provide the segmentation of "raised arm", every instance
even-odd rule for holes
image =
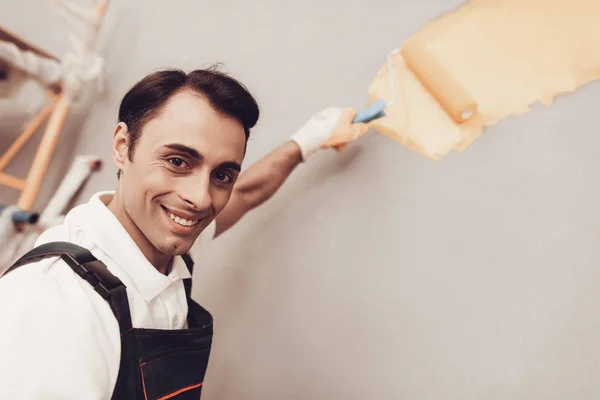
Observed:
[[[230,199],[226,207],[216,218],[216,228],[215,237],[221,234],[238,222],[247,212],[257,207],[273,196],[297,166],[319,150],[331,147],[339,151],[349,142],[365,134],[368,128],[364,123],[352,124],[356,110],[352,108],[328,108],[315,115],[286,142],[266,155],[241,174],[236,183]]]
[[[247,212],[263,203],[274,195],[298,164],[302,163],[302,155],[300,149],[294,141],[288,141],[272,151],[254,164],[247,170],[241,174],[236,183],[230,199],[226,207],[216,218],[216,228],[215,237],[227,230],[243,217]]]

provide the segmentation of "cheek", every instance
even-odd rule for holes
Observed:
[[[128,170],[127,178],[125,182],[124,190],[131,206],[137,210],[130,210],[134,213],[140,213],[145,208],[145,203],[152,200],[156,197],[167,193],[173,191],[177,184],[176,180],[169,171],[160,165],[152,164],[143,166],[132,164]]]
[[[147,172],[147,173],[140,177],[140,183],[144,185],[144,191],[151,195],[158,195],[169,192],[174,190],[178,182],[176,178],[171,174],[163,168],[158,168]]]

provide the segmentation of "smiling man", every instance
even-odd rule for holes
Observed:
[[[203,86],[212,83],[206,72],[190,73],[190,88],[182,89],[176,84],[163,80],[173,72],[155,75],[135,88],[124,98],[120,113],[120,120],[113,137],[113,158],[119,171],[118,189],[107,205],[139,247],[144,255],[161,273],[165,273],[173,256],[188,252],[198,236],[227,205],[240,172],[250,128],[257,122],[259,111],[252,97],[240,86],[229,88],[230,93],[223,93],[224,87],[207,88]],[[136,114],[134,110],[149,96],[147,88],[162,83],[161,93],[166,104],[162,110],[152,107],[145,107]]]
[[[365,124],[351,124],[355,109],[328,108],[312,118],[283,144],[240,174],[250,130],[258,120],[259,110],[254,98],[239,82],[213,69],[185,72],[177,70],[158,71],[142,79],[123,98],[112,142],[112,157],[119,172],[116,190],[96,193],[89,202],[71,209],[62,224],[43,232],[32,251],[19,260],[0,280],[0,399],[136,399],[199,398],[209,358],[213,331],[211,314],[190,298],[192,269],[191,248],[198,249],[231,227],[245,214],[272,196],[296,167],[320,149],[330,147],[339,148],[367,132]]]

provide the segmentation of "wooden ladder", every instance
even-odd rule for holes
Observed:
[[[35,202],[56,146],[57,141],[68,113],[70,104],[62,90],[61,85],[46,88],[47,104],[38,114],[34,116],[25,128],[0,159],[0,185],[21,191],[17,206],[20,210],[30,211]],[[22,179],[3,172],[24,146],[48,119],[42,139],[39,145],[26,178]],[[0,40],[10,41],[24,51],[30,51],[38,55],[58,61],[58,58],[36,47],[0,26]]]

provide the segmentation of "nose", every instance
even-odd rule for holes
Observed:
[[[210,177],[199,179],[196,176],[196,179],[183,182],[180,189],[180,196],[187,206],[197,211],[201,211],[202,212],[207,211],[212,208],[212,199],[210,189]]]

